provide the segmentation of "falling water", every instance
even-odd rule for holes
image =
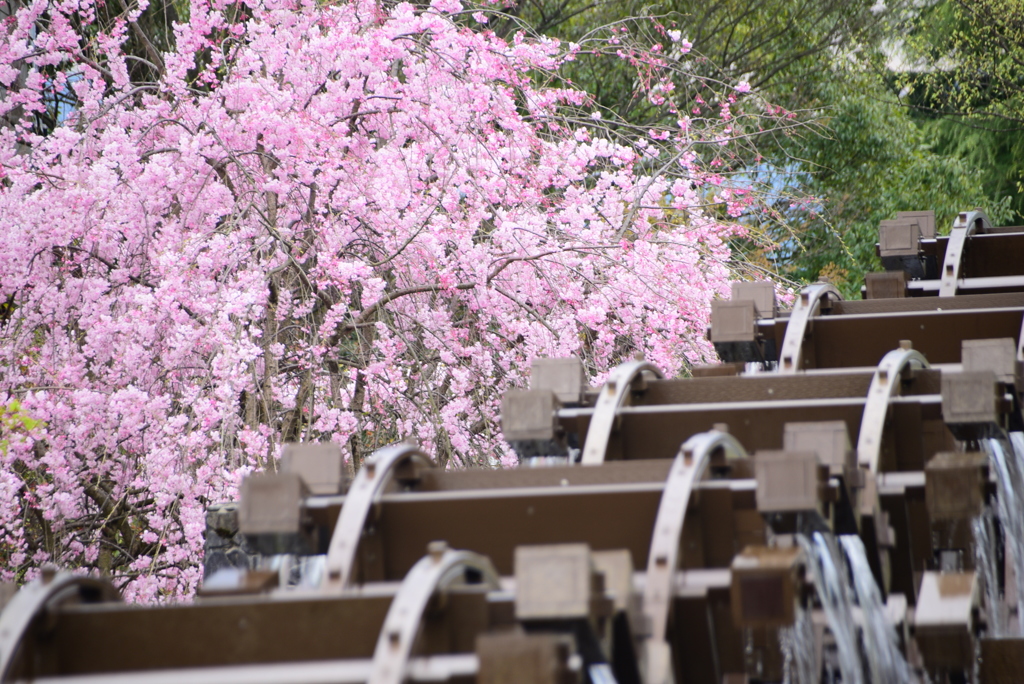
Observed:
[[[287,554],[279,554],[261,558],[257,565],[259,569],[279,572],[279,587],[294,587],[311,588],[319,586],[323,577],[326,566],[326,555],[298,556]]]
[[[843,535],[839,539],[850,565],[857,601],[862,611],[864,621],[862,635],[862,643],[868,660],[872,684],[901,684],[910,680],[911,671],[900,649],[898,636],[892,624],[886,619],[885,610],[881,595],[868,562],[865,549],[861,540],[855,535]]]
[[[851,605],[853,593],[842,559],[832,538],[816,532],[813,536],[813,544],[802,535],[796,536],[809,560],[815,587],[824,610],[829,627],[836,642],[843,684],[866,684],[858,651],[855,625],[853,621]]]
[[[987,506],[982,515],[972,520],[972,528],[975,544],[976,567],[983,585],[987,612],[989,636],[999,638],[1007,635],[1006,615],[998,584],[998,558],[994,511]]]
[[[819,680],[815,649],[814,627],[810,612],[798,606],[796,610],[795,621],[792,626],[780,629],[779,636],[780,646],[784,660],[784,684],[818,684]]]
[[[294,584],[303,587],[319,587],[325,575],[327,555],[300,556],[297,564],[298,576]]]
[[[998,494],[998,510],[1004,533],[1006,548],[1012,557],[1017,587],[1017,614],[1019,623],[1024,623],[1021,619],[1024,615],[1024,507],[1024,466],[1024,433],[1011,433],[1012,451],[1008,454],[1003,441],[996,438],[985,439],[991,462],[996,470]]]

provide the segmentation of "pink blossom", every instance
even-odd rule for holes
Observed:
[[[550,88],[532,75],[554,72],[580,46],[468,30],[446,15],[463,11],[459,0],[433,0],[428,11],[410,4],[246,2],[246,17],[221,11],[223,3],[192,2],[155,88],[135,90],[125,50],[131,14],[98,33],[94,0],[21,4],[0,39],[0,81],[6,88],[1,108],[13,125],[0,128],[0,216],[5,232],[0,258],[0,303],[13,302],[0,319],[0,408],[17,405],[19,428],[6,430],[0,464],[0,580],[31,572],[39,562],[93,568],[118,544],[112,574],[130,600],[160,600],[191,595],[200,580],[205,505],[234,498],[242,476],[273,465],[285,440],[332,441],[352,460],[402,437],[416,434],[446,467],[510,465],[512,457],[496,425],[502,392],[523,382],[532,357],[579,355],[593,374],[641,351],[670,374],[714,357],[704,334],[710,302],[730,280],[728,239],[740,230],[704,210],[707,164],[688,146],[695,141],[725,140],[723,120],[680,120],[663,63],[628,46],[634,32],[616,31],[625,56],[685,135],[670,127],[628,140],[606,138],[591,97],[573,88]],[[46,79],[73,92],[77,101],[66,122],[45,136],[32,132],[33,113],[47,107]],[[733,214],[757,204],[722,173],[707,177]],[[37,513],[49,520],[53,553],[32,547],[24,520]],[[664,175],[650,176],[644,161],[659,155],[674,160]],[[112,501],[130,522],[104,529]],[[669,33],[683,52],[690,43]]]
[[[460,12],[463,8],[462,4],[457,0],[431,0],[430,6],[435,9],[441,12],[452,13]]]

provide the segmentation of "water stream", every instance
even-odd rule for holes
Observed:
[[[816,660],[814,627],[810,611],[798,606],[796,610],[796,619],[792,626],[780,629],[779,637],[780,645],[784,660],[784,675],[783,684],[819,684],[819,671]]]
[[[839,668],[843,684],[866,684],[856,637],[856,627],[853,620],[852,609],[853,590],[850,584],[844,563],[833,538],[816,532],[812,541],[801,535],[797,535],[798,541],[806,554],[818,596],[837,647]]]
[[[326,555],[298,556],[287,554],[280,554],[260,558],[257,564],[257,569],[275,571],[279,573],[279,587],[289,587],[314,588],[320,586],[326,567]]]
[[[862,643],[868,661],[872,684],[901,684],[910,681],[911,673],[909,666],[901,650],[898,636],[894,627],[887,618],[885,608],[861,539],[855,535],[842,535],[839,539],[850,566],[857,602],[863,614]]]
[[[997,548],[998,540],[996,532],[995,513],[990,507],[986,507],[982,515],[972,520],[972,530],[975,543],[975,565],[983,588],[989,636],[999,638],[1007,636],[1006,611],[999,587],[998,549]]]
[[[857,535],[839,536],[839,546],[831,535],[815,533],[811,541],[799,534],[797,538],[807,557],[817,594],[836,645],[839,673],[843,684],[900,684],[915,680],[913,673],[900,648],[900,639],[894,626],[887,616],[886,608],[870,567],[863,544]],[[780,638],[785,660],[786,683],[803,684],[819,681],[815,660],[813,626],[807,613],[800,611],[795,624],[781,633]],[[855,622],[853,605],[858,605],[863,619]],[[867,662],[867,672],[862,661],[862,654]]]
[[[1024,433],[1015,432],[1010,434],[1012,449],[1006,449],[1004,441],[997,438],[983,440],[996,474],[998,497],[998,513],[1003,529],[1007,553],[1011,555],[1016,583],[1018,624],[1022,623],[1019,616],[1024,616]]]

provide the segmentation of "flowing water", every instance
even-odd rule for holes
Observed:
[[[1007,636],[1006,611],[998,585],[999,577],[997,540],[995,517],[995,513],[990,507],[986,507],[982,515],[972,520],[972,530],[975,542],[975,550],[976,568],[983,587],[986,612],[988,619],[988,635],[998,639]]]
[[[856,627],[853,620],[852,609],[853,590],[850,584],[845,565],[832,537],[818,533],[814,533],[812,542],[802,535],[796,536],[808,559],[816,590],[837,647],[839,667],[843,684],[866,684],[856,637]]]
[[[1017,594],[1017,616],[1024,616],[1024,433],[1015,432],[1010,434],[1012,447],[1007,450],[1005,441],[993,437],[983,441],[990,457],[990,461],[996,472],[998,495],[998,512],[1003,529],[1007,553],[1011,556],[1015,574]],[[1018,623],[1023,622],[1018,618]]]
[[[784,684],[818,684],[819,680],[815,649],[815,641],[814,628],[810,612],[798,606],[796,612],[796,618],[793,626],[780,629],[779,637],[780,645],[784,660]]]
[[[326,567],[326,555],[298,556],[287,554],[279,554],[260,558],[257,569],[275,571],[279,573],[279,587],[291,587],[314,588],[320,586]]]
[[[839,539],[850,566],[857,602],[863,614],[862,643],[868,661],[872,684],[902,684],[910,680],[911,671],[900,649],[899,639],[894,627],[887,619],[880,592],[870,567],[862,541],[855,535],[843,535]]]

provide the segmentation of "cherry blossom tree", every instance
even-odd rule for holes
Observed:
[[[232,497],[242,475],[273,467],[283,442],[335,440],[355,468],[375,447],[413,435],[447,467],[508,465],[514,457],[500,439],[496,413],[504,389],[525,383],[531,357],[579,355],[594,374],[638,352],[673,374],[714,356],[705,336],[710,300],[722,294],[736,267],[729,241],[745,234],[734,218],[760,201],[758,191],[729,176],[730,162],[766,125],[765,108],[743,84],[697,84],[685,71],[687,44],[676,31],[651,30],[664,41],[639,43],[621,26],[576,46],[517,34],[507,41],[486,30],[487,15],[445,0],[418,9],[408,3],[193,0],[169,51],[147,50],[137,27],[144,3],[115,12],[97,0],[35,1],[10,6],[0,47],[0,221],[0,402],[5,407],[0,468],[0,569],[4,579],[30,577],[44,561],[108,572],[135,601],[190,595],[199,581],[206,504]],[[665,129],[635,130],[597,110],[592,100],[559,77],[559,68],[582,52],[606,54],[635,66],[637,92],[673,116]],[[700,106],[674,97],[676,82],[701,91]]]

